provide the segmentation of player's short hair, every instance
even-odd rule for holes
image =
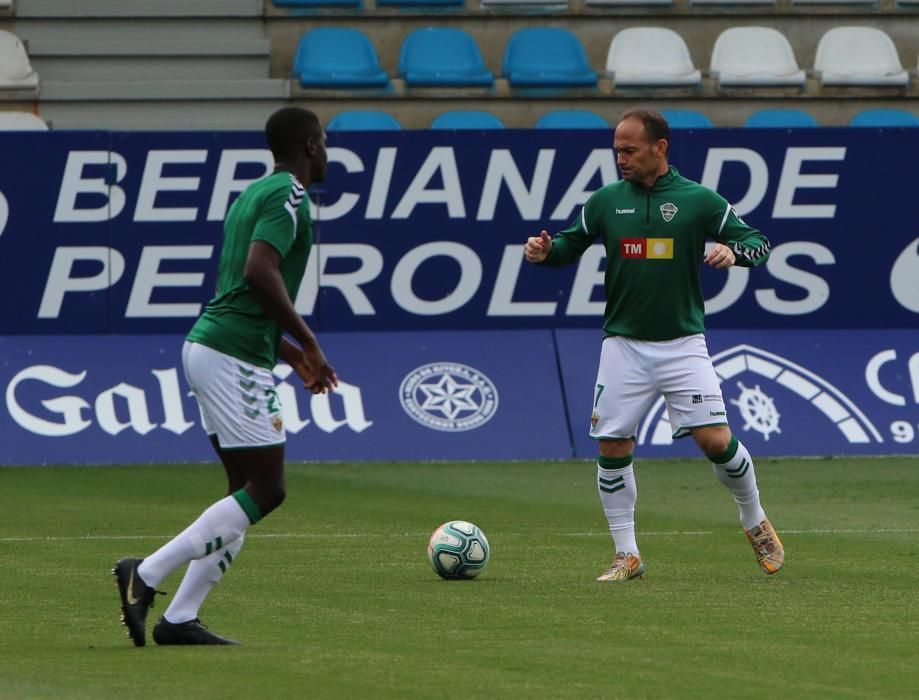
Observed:
[[[266,122],[265,131],[266,140],[275,159],[279,161],[289,160],[295,157],[309,138],[320,138],[322,134],[322,127],[316,114],[308,110],[296,107],[285,107],[272,114]]]
[[[644,126],[650,144],[662,139],[667,141],[669,147],[670,139],[670,129],[669,124],[664,116],[660,113],[654,110],[638,108],[628,110],[621,115],[620,121],[630,118],[638,119]]]

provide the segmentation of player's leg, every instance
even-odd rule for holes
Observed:
[[[591,436],[598,441],[597,485],[598,492],[614,544],[614,559],[612,565],[596,580],[603,581],[622,581],[639,577],[645,572],[636,539],[634,516],[637,493],[632,454],[635,444],[634,439],[641,416],[647,411],[654,399],[655,393],[650,378],[645,373],[634,343],[624,338],[612,337],[604,340],[594,393],[594,402],[591,420]]]
[[[703,335],[695,335],[669,342],[657,366],[668,409],[674,439],[691,435],[701,450],[712,462],[715,475],[732,494],[737,505],[742,526],[753,544],[760,566],[768,573],[775,573],[782,566],[783,554],[781,545],[761,506],[753,460],[746,448],[732,434],[727,422],[725,405],[720,388],[720,382],[713,368]]]
[[[123,619],[136,646],[144,646],[146,614],[152,603],[156,586],[180,566],[209,555],[232,544],[253,524],[279,505],[284,499],[283,461],[285,436],[272,375],[269,370],[253,366],[198,344],[186,343],[183,349],[183,365],[187,379],[199,403],[204,427],[209,434],[216,434],[223,449],[232,455],[234,473],[243,473],[246,485],[213,504],[178,535],[145,559],[121,559],[114,569],[122,601]]]
[[[220,581],[237,559],[245,538],[245,533],[230,544],[202,558],[191,561],[179,587],[174,595],[161,620],[154,629],[154,639],[161,644],[165,639],[187,636],[189,631],[193,637],[210,637],[213,633],[201,635],[196,625],[200,608],[213,587]],[[216,435],[209,435],[212,445],[225,469],[227,478],[227,496],[246,486],[245,470],[235,463],[220,446]],[[170,634],[170,626],[186,625],[185,635]]]

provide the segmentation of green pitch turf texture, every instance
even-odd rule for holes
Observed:
[[[223,493],[222,470],[216,465],[0,469],[0,697],[5,698],[579,698],[912,698],[919,696],[919,465],[916,458],[758,461],[762,498],[787,548],[786,568],[772,578],[761,574],[738,523],[733,502],[703,461],[638,462],[639,538],[648,571],[644,580],[604,585],[593,580],[609,563],[611,551],[591,463],[392,463],[289,465],[288,501],[251,530],[238,560],[204,606],[201,617],[214,631],[245,641],[236,648],[162,648],[149,641],[149,631],[169,600],[161,597],[151,612],[147,648],[132,648],[118,621],[117,589],[109,570],[117,557],[150,553]],[[429,532],[446,519],[468,519],[480,525],[490,539],[492,559],[477,581],[446,582],[434,576],[424,553]],[[174,593],[180,579],[177,572],[160,587]]]

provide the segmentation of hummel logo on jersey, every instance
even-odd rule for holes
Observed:
[[[673,242],[673,238],[623,238],[620,242],[621,257],[626,258],[653,259],[673,259],[674,255]]]
[[[616,212],[617,215],[622,214],[634,214],[635,212],[635,208],[622,209],[616,208],[615,212]]]

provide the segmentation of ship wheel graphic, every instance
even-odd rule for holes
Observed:
[[[737,406],[745,423],[743,427],[745,431],[751,428],[763,435],[767,442],[771,433],[781,433],[779,426],[780,415],[775,406],[773,399],[762,392],[758,384],[752,389],[744,386],[743,382],[736,382],[741,391],[738,399],[732,399],[731,403]]]

